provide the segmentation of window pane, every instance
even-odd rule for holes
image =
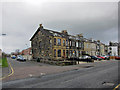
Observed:
[[[65,46],[65,40],[63,40],[63,46]]]
[[[78,42],[76,42],[76,47],[78,47]]]
[[[63,50],[63,55],[65,58],[65,50]]]
[[[56,45],[56,38],[54,38],[54,45]]]
[[[61,45],[61,39],[57,39],[58,46],[59,45]]]
[[[72,45],[70,40],[70,47]]]
[[[72,46],[75,46],[75,42],[73,40],[72,42]]]
[[[72,50],[70,50],[70,58],[72,55]]]
[[[56,48],[54,51],[54,57],[56,57]]]
[[[68,57],[68,50],[66,50],[66,57]]]
[[[58,50],[58,57],[61,57],[61,50]]]
[[[66,40],[66,46],[68,46],[68,40]]]

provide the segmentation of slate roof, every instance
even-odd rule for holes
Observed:
[[[83,38],[82,40],[80,37],[72,35],[68,35],[67,33],[67,35],[62,33],[63,32],[59,32],[55,31],[42,28],[39,27],[35,33],[30,40],[31,41],[40,30],[43,34],[44,34],[48,36],[56,36],[65,38],[73,40],[81,40],[86,42],[90,42],[89,39]]]
[[[77,36],[63,34],[63,33],[51,30],[45,29],[39,27],[35,33],[30,40],[31,41],[39,31],[43,31],[41,32],[45,34],[45,35],[52,36],[56,36],[65,38],[70,39],[76,40],[80,38],[75,37]]]

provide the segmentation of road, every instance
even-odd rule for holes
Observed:
[[[90,67],[75,69],[70,71],[54,74],[41,76],[29,78],[24,79],[16,80],[5,82],[3,84],[3,88],[109,88],[113,89],[118,83],[118,61],[112,60],[108,61],[102,61],[98,63],[92,63],[91,65],[95,66],[94,67]]]
[[[33,77],[34,75],[34,77],[43,75],[43,74],[47,75],[50,74],[54,74],[63,72],[71,70],[79,69],[79,68],[91,66],[91,65],[86,64],[88,63],[84,64],[86,63],[83,64],[81,61],[82,64],[79,66],[75,65],[67,66],[59,66],[42,63],[40,63],[33,61],[31,61],[21,62],[14,59],[9,58],[7,59],[9,63],[10,63],[12,67],[8,68],[7,66],[7,68],[3,68],[2,70],[2,74],[4,78],[3,81],[3,82],[12,81],[10,80],[15,80],[19,79],[28,78],[32,76]],[[10,74],[11,69],[9,68],[13,68],[13,72],[15,73]],[[5,77],[9,74],[11,75],[9,77]]]

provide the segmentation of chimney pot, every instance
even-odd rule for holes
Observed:
[[[38,25],[41,27],[39,28],[43,28],[42,24]]]

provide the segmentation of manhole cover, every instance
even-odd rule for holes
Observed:
[[[89,68],[94,66],[84,66],[84,68]]]
[[[111,82],[104,82],[101,84],[108,86],[113,86],[115,84]]]
[[[79,70],[77,69],[72,69],[75,70]]]

